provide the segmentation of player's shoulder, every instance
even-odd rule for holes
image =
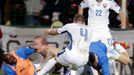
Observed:
[[[73,27],[75,25],[72,23],[68,23],[66,24],[61,28],[64,28],[69,29]]]
[[[77,24],[75,23],[70,23],[66,24],[66,26],[73,26]]]

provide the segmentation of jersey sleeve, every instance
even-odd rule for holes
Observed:
[[[16,75],[15,71],[14,71],[6,64],[4,64],[4,71],[5,75]]]
[[[88,2],[84,0],[80,3],[80,7],[83,8],[88,8]]]
[[[57,30],[58,33],[61,34],[65,32],[66,32],[69,27],[67,23],[66,25],[65,25]]]
[[[16,54],[20,57],[24,59],[26,59],[32,54],[35,52],[35,49],[30,47],[21,47],[23,48],[18,48],[20,49],[16,50]]]
[[[102,59],[100,64],[98,65],[101,65],[102,70],[102,74],[105,75],[110,75],[110,70],[108,61],[108,57],[106,56],[104,57],[102,58],[104,59]]]
[[[113,0],[111,0],[110,3],[111,7],[109,8],[113,10],[117,13],[121,12],[120,11],[120,6]]]

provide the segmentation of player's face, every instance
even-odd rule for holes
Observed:
[[[36,38],[33,42],[33,47],[38,50],[35,50],[39,53],[42,52],[43,48],[43,46],[42,39],[40,38]]]

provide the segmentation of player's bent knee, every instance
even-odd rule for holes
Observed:
[[[119,58],[116,60],[125,65],[128,65],[130,62],[130,58],[125,56],[121,54]]]
[[[125,65],[126,65],[130,64],[130,59],[126,59]]]

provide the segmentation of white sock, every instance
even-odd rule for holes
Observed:
[[[126,52],[127,52],[120,44],[116,44],[115,47],[115,48],[119,53]]]
[[[70,75],[76,75],[76,71],[74,70],[70,70]]]
[[[57,62],[55,62],[57,61],[53,58],[49,60],[43,65],[41,66],[43,66],[41,70],[36,74],[38,75],[46,75],[54,66]]]

